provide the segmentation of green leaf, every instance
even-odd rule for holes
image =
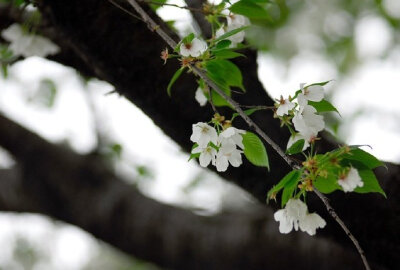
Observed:
[[[302,171],[303,170],[293,170],[287,174],[274,186],[268,191],[267,196],[267,202],[271,196],[271,195],[276,194],[282,189],[286,186],[286,184],[292,180],[292,177],[296,182],[301,177]]]
[[[231,50],[226,49],[224,50],[213,51],[213,53],[217,59],[231,59],[242,56],[244,57],[246,56],[240,53],[235,52]]]
[[[200,154],[201,153],[191,153],[189,158],[188,161],[192,160],[193,159],[199,158]],[[198,147],[198,145],[196,142],[192,147],[191,152],[197,147]]]
[[[342,189],[341,188],[338,183],[338,177],[336,174],[332,173],[328,173],[328,177],[327,178],[321,177],[317,177],[317,179],[313,181],[313,186],[321,192],[321,193],[328,194],[336,190]]]
[[[292,144],[290,148],[286,150],[286,153],[290,155],[296,154],[302,152],[304,147],[305,141],[304,139],[301,139]]]
[[[350,150],[350,153],[344,155],[343,158],[352,161],[357,161],[361,163],[367,167],[367,168],[372,169],[376,168],[380,166],[385,166],[384,163],[379,160],[374,156],[367,152],[359,148],[354,148]]]
[[[281,207],[283,208],[291,197],[293,196],[293,193],[297,187],[298,182],[300,178],[301,174],[296,178],[297,177],[292,177],[285,185],[282,193],[281,202]]]
[[[8,65],[4,63],[2,63],[1,66],[3,78],[6,79],[8,78]]]
[[[359,174],[364,183],[363,187],[357,187],[354,191],[358,193],[364,193],[377,192],[381,194],[386,198],[387,197],[385,193],[382,188],[381,188],[377,179],[373,171],[369,169],[358,169]]]
[[[328,101],[324,99],[318,102],[308,101],[308,104],[312,106],[316,109],[318,113],[327,112],[335,111],[335,112],[339,113],[339,111]]]
[[[218,83],[225,82],[229,86],[233,86],[241,88],[244,92],[244,88],[242,82],[242,75],[240,69],[236,65],[231,62],[227,60],[219,59],[207,61],[206,65],[207,73]]]
[[[236,34],[250,27],[248,26],[243,26],[238,28],[237,28],[225,33],[219,37],[214,40],[215,43],[222,40],[227,39],[227,38]]]
[[[217,43],[215,47],[216,50],[219,50],[227,48],[231,45],[232,42],[229,40],[225,40],[227,39],[223,40],[222,40]]]
[[[305,88],[310,86],[317,85],[323,86],[327,84],[333,80],[329,80],[327,81],[315,83],[305,86]]]
[[[243,139],[244,150],[244,154],[249,161],[254,165],[258,166],[265,167],[269,170],[269,164],[267,152],[263,143],[257,135],[251,132],[247,131],[246,133],[242,135]]]
[[[212,97],[212,101],[215,106],[219,107],[226,106],[232,108],[232,107],[223,97],[213,90],[212,91],[211,93]],[[229,89],[228,91],[224,91],[229,97],[231,94]]]
[[[167,87],[167,90],[168,96],[171,96],[171,88],[175,82],[181,75],[185,68],[183,67],[182,67],[176,71],[170,81]]]
[[[228,9],[234,13],[243,15],[251,19],[269,19],[270,17],[268,12],[261,6],[257,4],[256,5],[256,1],[244,0],[240,0],[242,1],[237,2],[230,7]]]

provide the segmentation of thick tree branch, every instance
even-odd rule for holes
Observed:
[[[1,115],[0,116],[0,145],[12,153],[20,166],[19,170],[0,171],[0,211],[27,211],[45,214],[78,226],[127,253],[172,269],[339,269],[358,269],[362,267],[356,254],[340,247],[324,239],[313,238],[301,233],[295,233],[283,237],[278,234],[277,225],[271,218],[271,212],[257,206],[253,212],[224,214],[212,217],[197,216],[186,210],[164,205],[141,195],[128,184],[122,181],[97,158],[89,156],[80,156],[60,146],[53,145]],[[331,260],[332,256],[341,260]]]
[[[42,0],[40,6],[44,19],[49,22],[58,34],[68,38],[68,42],[73,45],[69,49],[76,54],[69,54],[77,58],[83,55],[86,66],[90,68],[94,74],[116,86],[116,90],[125,96],[145,112],[166,134],[172,138],[187,151],[191,149],[190,134],[191,124],[211,118],[212,112],[211,108],[199,108],[194,100],[195,82],[189,74],[180,78],[172,92],[172,98],[168,97],[165,89],[174,71],[178,68],[178,64],[172,61],[163,67],[159,58],[159,52],[166,47],[154,34],[149,32],[143,23],[135,20],[105,1],[86,0],[82,1],[72,0],[67,3],[60,0]],[[400,180],[399,167],[388,164],[389,171],[382,169],[376,172],[388,196],[388,201],[375,194],[365,195],[335,193],[330,196],[331,203],[365,248],[368,257],[393,269],[398,268],[397,256],[400,252],[400,239],[397,232],[400,220],[399,184]],[[270,186],[277,182],[289,169],[268,146],[272,170],[270,173],[246,163],[238,169],[232,168],[222,176],[244,188],[261,201],[265,201],[265,195]],[[235,99],[244,105],[258,105],[271,106],[273,102],[266,93],[257,77],[256,53],[249,51],[246,57],[236,62],[244,72],[244,83],[248,92],[244,95],[235,94]],[[270,137],[282,147],[286,145],[288,134],[279,128],[279,124],[270,114],[263,112],[256,112],[252,117]],[[336,225],[330,224],[320,233],[347,247],[351,243]],[[325,211],[319,202],[310,195],[308,202],[312,211],[317,210],[322,216]],[[324,142],[320,144],[322,150],[330,149],[332,144]],[[243,123],[237,123],[237,127],[244,127]],[[329,216],[325,215],[324,219],[329,220]],[[99,76],[96,70],[104,74]]]

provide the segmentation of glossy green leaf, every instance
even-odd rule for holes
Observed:
[[[376,168],[380,166],[385,166],[384,163],[379,160],[374,156],[367,152],[359,148],[352,148],[349,153],[344,155],[343,158],[352,161],[357,161],[361,163],[367,167],[367,168],[372,169]]]
[[[286,204],[290,198],[292,198],[294,192],[297,187],[298,183],[298,182],[300,179],[301,173],[300,176],[296,177],[292,177],[285,185],[282,193],[281,200],[281,207],[283,208]]]
[[[339,113],[337,109],[328,101],[324,99],[318,102],[308,101],[308,104],[312,106],[316,109],[318,113],[327,112],[335,111],[335,112]]]
[[[270,18],[269,13],[265,10],[263,6],[257,4],[256,1],[244,0],[240,0],[242,1],[237,2],[230,7],[228,9],[234,13],[243,15],[251,19],[268,19]]]
[[[188,161],[192,160],[193,159],[199,158],[200,154],[201,153],[191,153],[189,158]],[[198,145],[196,142],[192,147],[191,152],[197,147],[198,147]]]
[[[373,171],[369,169],[358,169],[359,174],[364,184],[363,187],[357,187],[354,191],[358,193],[364,193],[377,192],[381,194],[386,198],[386,194],[385,193],[381,187]]]
[[[267,152],[265,147],[263,143],[257,135],[251,132],[247,131],[246,133],[242,135],[243,139],[244,150],[244,154],[249,161],[254,165],[258,166],[265,167],[269,170],[269,164]]]
[[[236,34],[240,32],[245,30],[246,29],[250,27],[248,26],[243,26],[238,28],[237,28],[225,33],[219,37],[214,40],[214,42],[216,42],[227,39],[227,38]]]
[[[233,86],[238,87],[244,90],[242,82],[242,75],[240,69],[236,65],[231,62],[227,60],[219,59],[214,60],[206,62],[206,67],[208,75],[214,79],[217,83],[225,82],[227,86]]]
[[[216,50],[219,50],[227,48],[231,45],[232,42],[229,40],[225,40],[227,39],[223,40],[222,40],[217,43],[215,47]]]
[[[322,193],[327,194],[328,194],[336,190],[337,190],[341,189],[338,183],[338,179],[337,175],[330,173],[326,178],[322,177],[317,177],[317,179],[313,181],[313,186]]]
[[[173,85],[176,81],[181,75],[185,68],[183,67],[182,67],[176,71],[170,81],[167,87],[167,92],[168,96],[171,96],[171,89]]]
[[[213,51],[213,53],[217,59],[231,59],[243,56],[244,57],[246,56],[244,55],[228,49],[223,50]]]
[[[286,184],[292,180],[293,179],[291,178],[296,179],[292,181],[297,181],[300,179],[302,172],[301,170],[293,170],[284,176],[276,185],[271,188],[267,194],[267,202],[271,196],[271,195],[276,194],[282,189],[284,188]]]
[[[304,139],[301,139],[292,144],[290,148],[286,150],[286,153],[290,155],[296,154],[302,152],[304,147],[305,141]]]

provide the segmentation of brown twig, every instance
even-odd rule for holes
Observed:
[[[348,237],[349,237],[357,249],[357,250],[360,255],[366,269],[369,270],[371,269],[366,258],[364,250],[361,247],[358,241],[350,231],[344,223],[330,204],[328,198],[325,196],[318,190],[314,188],[314,193],[322,200],[326,207],[329,213],[341,227],[345,232]]]
[[[183,9],[184,9],[196,12],[204,13],[204,11],[202,9],[196,8],[185,6],[180,6],[176,4],[164,3],[155,1],[147,0],[139,0],[139,2],[143,2],[144,3],[156,5],[163,6],[169,6],[178,8]]]
[[[202,69],[192,64],[191,68],[195,74],[205,81],[209,87],[210,87],[226,100],[252,129],[259,135],[282,157],[291,168],[296,169],[302,168],[294,161],[290,157],[286,155],[284,151],[248,116],[244,113],[239,104],[218,87],[206,74]],[[324,204],[327,210],[334,220],[339,224],[356,247],[360,255],[366,269],[367,270],[371,270],[363,250],[356,239],[344,223],[339,217],[329,203],[328,198],[321,193],[316,189],[314,189],[314,193],[319,197]],[[167,33],[163,31],[145,11],[141,7],[135,0],[127,0],[142,18],[150,30],[155,31],[173,50],[177,44]]]

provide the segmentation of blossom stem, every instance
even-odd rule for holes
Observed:
[[[238,103],[230,97],[217,85],[207,76],[205,71],[195,65],[191,65],[193,72],[202,79],[213,89],[229,103],[250,127],[268,143],[286,162],[292,169],[301,169],[300,165],[289,157],[248,115],[246,115]],[[356,239],[344,223],[339,217],[331,206],[327,197],[321,193],[321,192],[314,188],[314,192],[321,200],[329,213],[342,228],[346,234],[352,241],[360,255],[364,264],[366,270],[371,270],[363,250]],[[177,43],[160,27],[155,22],[141,7],[135,0],[127,0],[141,17],[151,31],[155,31],[173,50],[176,47]]]

